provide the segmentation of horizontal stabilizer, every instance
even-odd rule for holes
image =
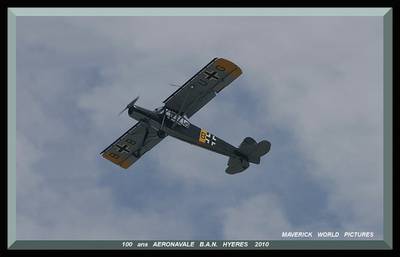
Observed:
[[[229,174],[235,174],[243,171],[249,167],[249,162],[251,163],[260,164],[260,157],[264,155],[270,151],[271,145],[266,139],[258,143],[254,139],[250,137],[246,137],[240,145],[238,151],[237,156],[230,157],[228,161],[228,166],[225,171]]]
[[[249,163],[247,160],[239,158],[234,157],[230,157],[228,161],[228,166],[225,171],[229,174],[235,174],[243,171],[249,167]]]

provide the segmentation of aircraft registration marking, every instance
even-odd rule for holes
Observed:
[[[201,129],[199,137],[199,142],[202,143],[206,143],[212,146],[216,145],[216,137],[210,133],[203,129]]]
[[[207,136],[208,132],[206,130],[202,129],[201,129],[199,137],[199,142],[202,143],[206,143]]]

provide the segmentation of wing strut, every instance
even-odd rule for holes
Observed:
[[[145,124],[145,134],[144,134],[142,142],[140,148],[137,149],[137,151],[131,153],[137,158],[141,157],[141,155],[142,155],[140,151],[142,150],[145,145],[145,143],[148,137],[149,131],[149,126],[146,122],[142,122]]]
[[[162,130],[164,125],[166,114],[166,107],[164,107],[164,112],[162,122],[160,128],[160,130]]]
[[[143,147],[144,146],[146,141],[148,137],[149,131],[149,126],[146,122],[142,122],[145,124],[145,133],[143,137],[142,144],[141,142],[141,147],[139,148],[138,149],[135,154],[135,157],[139,158],[141,155],[140,151]]]
[[[181,113],[188,97],[191,92],[189,89],[188,92],[185,97],[183,102],[182,103],[181,107],[180,107],[178,112],[176,116],[174,124],[173,123],[172,128],[174,128],[176,126],[178,118],[178,115],[182,115]],[[192,85],[191,88],[193,87]]]

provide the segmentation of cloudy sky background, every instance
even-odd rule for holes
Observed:
[[[383,227],[383,131],[382,17],[17,17],[17,239],[280,239],[282,231],[373,231],[378,239],[382,239]],[[126,115],[117,116],[118,112],[135,97],[140,95],[138,105],[151,109],[158,107],[175,89],[167,83],[182,84],[214,57],[227,58],[241,67],[243,74],[193,117],[190,121],[236,146],[248,135],[258,140],[267,139],[272,143],[271,151],[263,157],[260,165],[252,165],[245,172],[232,176],[225,173],[227,158],[168,137],[126,171],[100,157],[99,153],[136,122]]]

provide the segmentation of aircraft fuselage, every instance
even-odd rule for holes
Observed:
[[[205,130],[198,127],[190,123],[185,117],[178,115],[174,112],[164,107],[159,111],[152,111],[135,105],[129,108],[128,115],[135,120],[144,122],[158,131],[159,131],[159,136],[162,137],[169,135],[173,137],[186,142],[229,157],[234,157],[241,156],[238,148],[235,147]]]

